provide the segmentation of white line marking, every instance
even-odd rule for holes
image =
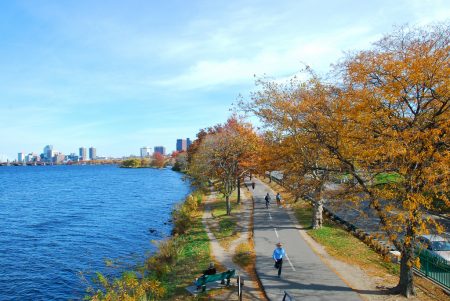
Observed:
[[[288,253],[285,253],[286,257],[287,258],[290,265],[293,271],[296,271],[294,267],[287,254]]]
[[[279,237],[278,233],[275,227],[274,229],[277,239]]]
[[[272,220],[272,217],[270,212],[268,212],[269,216],[269,219]]]

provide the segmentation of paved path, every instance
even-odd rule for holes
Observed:
[[[254,210],[254,239],[256,255],[256,270],[269,300],[282,300],[285,290],[298,301],[314,301],[318,300],[349,301],[362,300],[359,295],[346,285],[311,249],[299,233],[301,229],[293,222],[285,209],[276,207],[274,192],[266,185],[257,179],[252,180],[257,184],[254,190],[250,189],[253,193],[255,205]],[[287,255],[283,262],[282,278],[278,278],[272,257],[272,253],[277,242],[282,242],[286,251]],[[272,203],[270,209],[265,209],[264,197],[267,192],[271,195]],[[251,181],[246,181],[246,185],[250,186]]]

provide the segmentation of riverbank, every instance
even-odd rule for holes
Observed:
[[[158,251],[146,260],[144,264],[131,271],[124,272],[121,278],[113,279],[108,279],[98,272],[95,283],[98,287],[95,291],[91,286],[88,290],[90,300],[197,300],[184,289],[192,284],[193,280],[200,275],[211,260],[208,236],[202,223],[203,201],[205,195],[197,191],[187,197],[185,201],[177,206],[172,213],[173,227],[173,235],[165,240],[157,242]]]

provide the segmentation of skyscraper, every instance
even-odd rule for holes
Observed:
[[[189,148],[192,143],[191,139],[189,138],[185,139],[187,140],[187,149],[189,149]]]
[[[145,146],[140,149],[140,155],[143,159],[145,157],[150,157],[151,155],[151,149],[152,148],[148,147]]]
[[[91,146],[89,149],[89,159],[91,160],[95,160],[97,156],[96,153],[96,148],[95,148]]]
[[[155,146],[154,148],[154,152],[157,153],[161,153],[159,154],[165,155],[166,153],[166,148],[162,146]]]
[[[182,151],[186,151],[187,149],[187,140],[185,139],[177,139],[176,146],[176,151],[180,152]]]
[[[46,161],[51,162],[54,154],[53,151],[53,146],[51,145],[46,145],[44,148],[43,152],[43,156]]]
[[[80,160],[82,160],[83,161],[87,159],[87,152],[85,147],[80,147],[79,150],[79,154]]]
[[[18,153],[18,162],[24,162],[25,160],[25,154],[23,152],[19,152],[21,153]]]

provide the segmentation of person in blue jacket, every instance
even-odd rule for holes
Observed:
[[[278,277],[280,277],[282,268],[283,259],[285,255],[286,254],[284,249],[282,248],[282,244],[283,243],[279,242],[275,245],[277,246],[275,250],[273,252],[273,258],[275,262],[275,263],[274,267],[278,269]]]

